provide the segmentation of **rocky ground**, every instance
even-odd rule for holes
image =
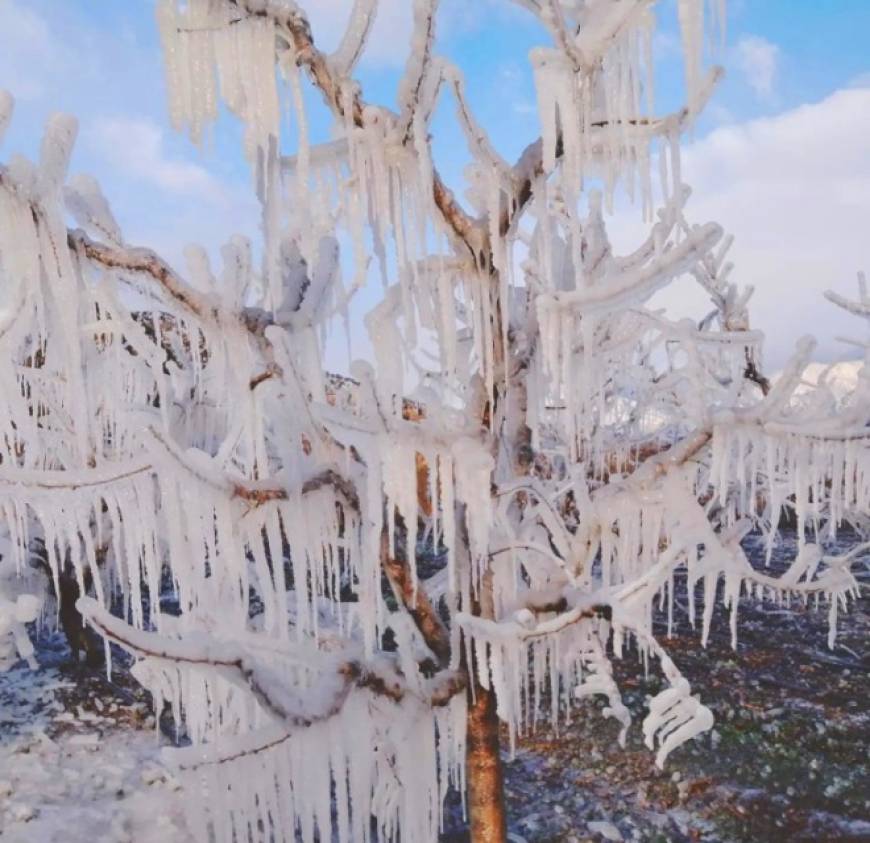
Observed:
[[[865,593],[841,621],[836,647],[828,651],[825,609],[741,605],[739,645],[732,651],[726,613],[718,612],[707,650],[679,612],[674,637],[665,642],[675,661],[717,716],[715,730],[672,753],[664,772],[657,770],[639,734],[646,697],[660,690],[656,675],[645,678],[642,666],[631,656],[617,664],[615,675],[635,720],[625,750],[616,744],[617,726],[600,715],[601,702],[586,702],[558,735],[547,729],[521,741],[505,772],[513,843],[550,843],[587,840],[692,841],[870,841],[870,652],[870,600]],[[58,636],[46,636],[39,645],[40,671],[21,666],[0,675],[0,840],[21,843],[113,841],[120,843],[179,843],[190,839],[182,820],[183,792],[159,762],[159,743],[147,697],[121,666],[110,679],[69,665],[64,644]],[[465,841],[458,798],[451,803],[444,843]],[[785,543],[778,558],[787,559],[792,549]],[[870,570],[860,574],[870,586]]]
[[[858,570],[864,585],[862,596],[841,619],[835,649],[828,650],[826,608],[760,606],[746,599],[741,603],[738,647],[732,650],[727,612],[718,609],[708,647],[701,649],[699,633],[690,628],[682,611],[673,638],[667,640],[663,617],[659,632],[674,661],[717,717],[714,731],[678,749],[668,759],[665,771],[657,770],[640,734],[646,697],[661,690],[656,675],[645,678],[642,666],[632,657],[617,664],[614,674],[635,719],[624,751],[616,742],[617,724],[600,716],[601,702],[588,702],[579,707],[574,722],[556,734],[546,730],[520,742],[516,756],[505,764],[510,824],[514,843],[549,843],[592,840],[785,842],[870,841],[870,598],[870,568]],[[775,571],[794,555],[794,540],[785,540],[771,562]],[[458,830],[449,840],[464,840]]]

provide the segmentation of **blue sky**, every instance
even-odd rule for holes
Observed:
[[[695,221],[717,220],[735,235],[736,279],[756,286],[754,321],[768,336],[770,367],[779,367],[798,336],[809,331],[820,336],[820,356],[831,360],[849,353],[832,339],[837,334],[860,335],[861,326],[839,316],[820,296],[826,287],[852,294],[856,270],[870,267],[867,232],[870,215],[870,77],[870,3],[865,0],[729,0],[726,44],[715,55],[728,74],[686,143],[685,172],[695,191],[689,213]],[[16,151],[35,158],[44,121],[53,110],[70,111],[80,118],[80,135],[72,168],[98,177],[131,243],[152,246],[178,264],[185,243],[200,242],[213,252],[235,230],[257,238],[257,211],[241,146],[241,130],[234,118],[224,115],[200,149],[169,128],[153,0],[0,0],[0,86],[11,90],[19,103],[0,160]],[[527,51],[548,39],[528,14],[505,0],[442,0],[439,49],[464,70],[470,99],[500,152],[511,161],[539,133]],[[382,0],[382,11],[360,74],[368,100],[391,103],[404,60],[412,0]],[[657,105],[662,112],[682,104],[682,76],[674,0],[659,3]],[[461,196],[464,145],[446,101],[434,124],[437,162]],[[351,0],[301,0],[311,11],[315,37],[328,48],[337,42]],[[642,233],[635,211],[627,208],[613,221],[613,241],[628,248]],[[703,316],[704,298],[684,287],[664,303]],[[327,134],[326,120],[314,118],[320,132]]]

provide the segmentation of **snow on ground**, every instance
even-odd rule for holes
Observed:
[[[126,694],[106,692],[104,678],[90,679],[91,687],[74,682],[69,671],[62,671],[56,666],[33,671],[23,664],[0,675],[0,839],[5,843],[180,843],[191,840],[182,818],[182,793],[177,783],[159,762],[159,742],[145,703]]]

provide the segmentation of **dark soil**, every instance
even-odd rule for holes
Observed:
[[[637,841],[813,841],[870,841],[870,656],[867,645],[870,628],[869,573],[866,560],[858,578],[863,581],[862,595],[839,620],[836,647],[827,649],[827,605],[782,607],[741,600],[737,650],[731,648],[728,612],[718,608],[707,649],[700,646],[700,632],[690,628],[684,611],[676,610],[674,636],[668,640],[665,615],[655,619],[659,639],[716,717],[715,729],[671,753],[664,771],[658,770],[640,735],[646,699],[663,688],[659,673],[645,677],[642,665],[630,653],[615,665],[614,675],[634,718],[625,750],[617,745],[618,724],[601,716],[602,701],[578,704],[573,722],[555,733],[547,729],[520,741],[515,757],[505,765],[510,829],[516,843],[549,843],[607,839],[593,823],[609,822],[608,833]],[[786,537],[772,561],[773,572],[780,572],[794,553],[794,537]],[[464,840],[458,823],[444,834],[444,841]]]

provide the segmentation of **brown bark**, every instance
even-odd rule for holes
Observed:
[[[169,295],[175,301],[190,313],[205,320],[215,320],[217,315],[212,305],[183,281],[162,258],[150,250],[138,248],[117,248],[91,240],[83,232],[76,230],[68,233],[68,243],[71,249],[82,253],[89,259],[108,268],[146,274],[154,278]]]
[[[439,667],[444,668],[450,662],[450,639],[435,607],[430,600],[422,584],[415,582],[408,562],[391,551],[388,535],[385,528],[381,537],[381,565],[389,581],[397,600],[404,606],[413,620],[428,647],[439,661]]]
[[[466,762],[470,829],[472,843],[504,843],[507,838],[507,829],[503,785],[503,775],[499,747],[499,722],[497,717],[495,695],[492,690],[483,689],[476,681],[473,688],[468,690],[468,709],[466,747]]]
[[[58,617],[71,652],[71,659],[74,664],[79,664],[81,655],[84,655],[87,666],[91,668],[100,668],[104,663],[104,648],[102,639],[86,626],[83,618],[76,606],[76,601],[82,595],[75,575],[69,572],[60,572],[57,585]],[[86,576],[86,585],[89,585],[90,571]]]
[[[473,843],[506,843],[507,830],[503,775],[500,752],[500,738],[496,696],[492,689],[483,688],[477,679],[478,667],[475,653],[465,646],[462,650],[462,665],[468,675],[466,733],[466,775],[471,839]],[[480,599],[472,599],[470,609],[475,616],[490,618],[494,616],[491,572],[487,572],[482,578],[480,585]],[[464,563],[470,565],[468,554],[469,543],[468,539],[465,507],[459,507],[458,523],[462,533],[462,544],[465,555]]]

